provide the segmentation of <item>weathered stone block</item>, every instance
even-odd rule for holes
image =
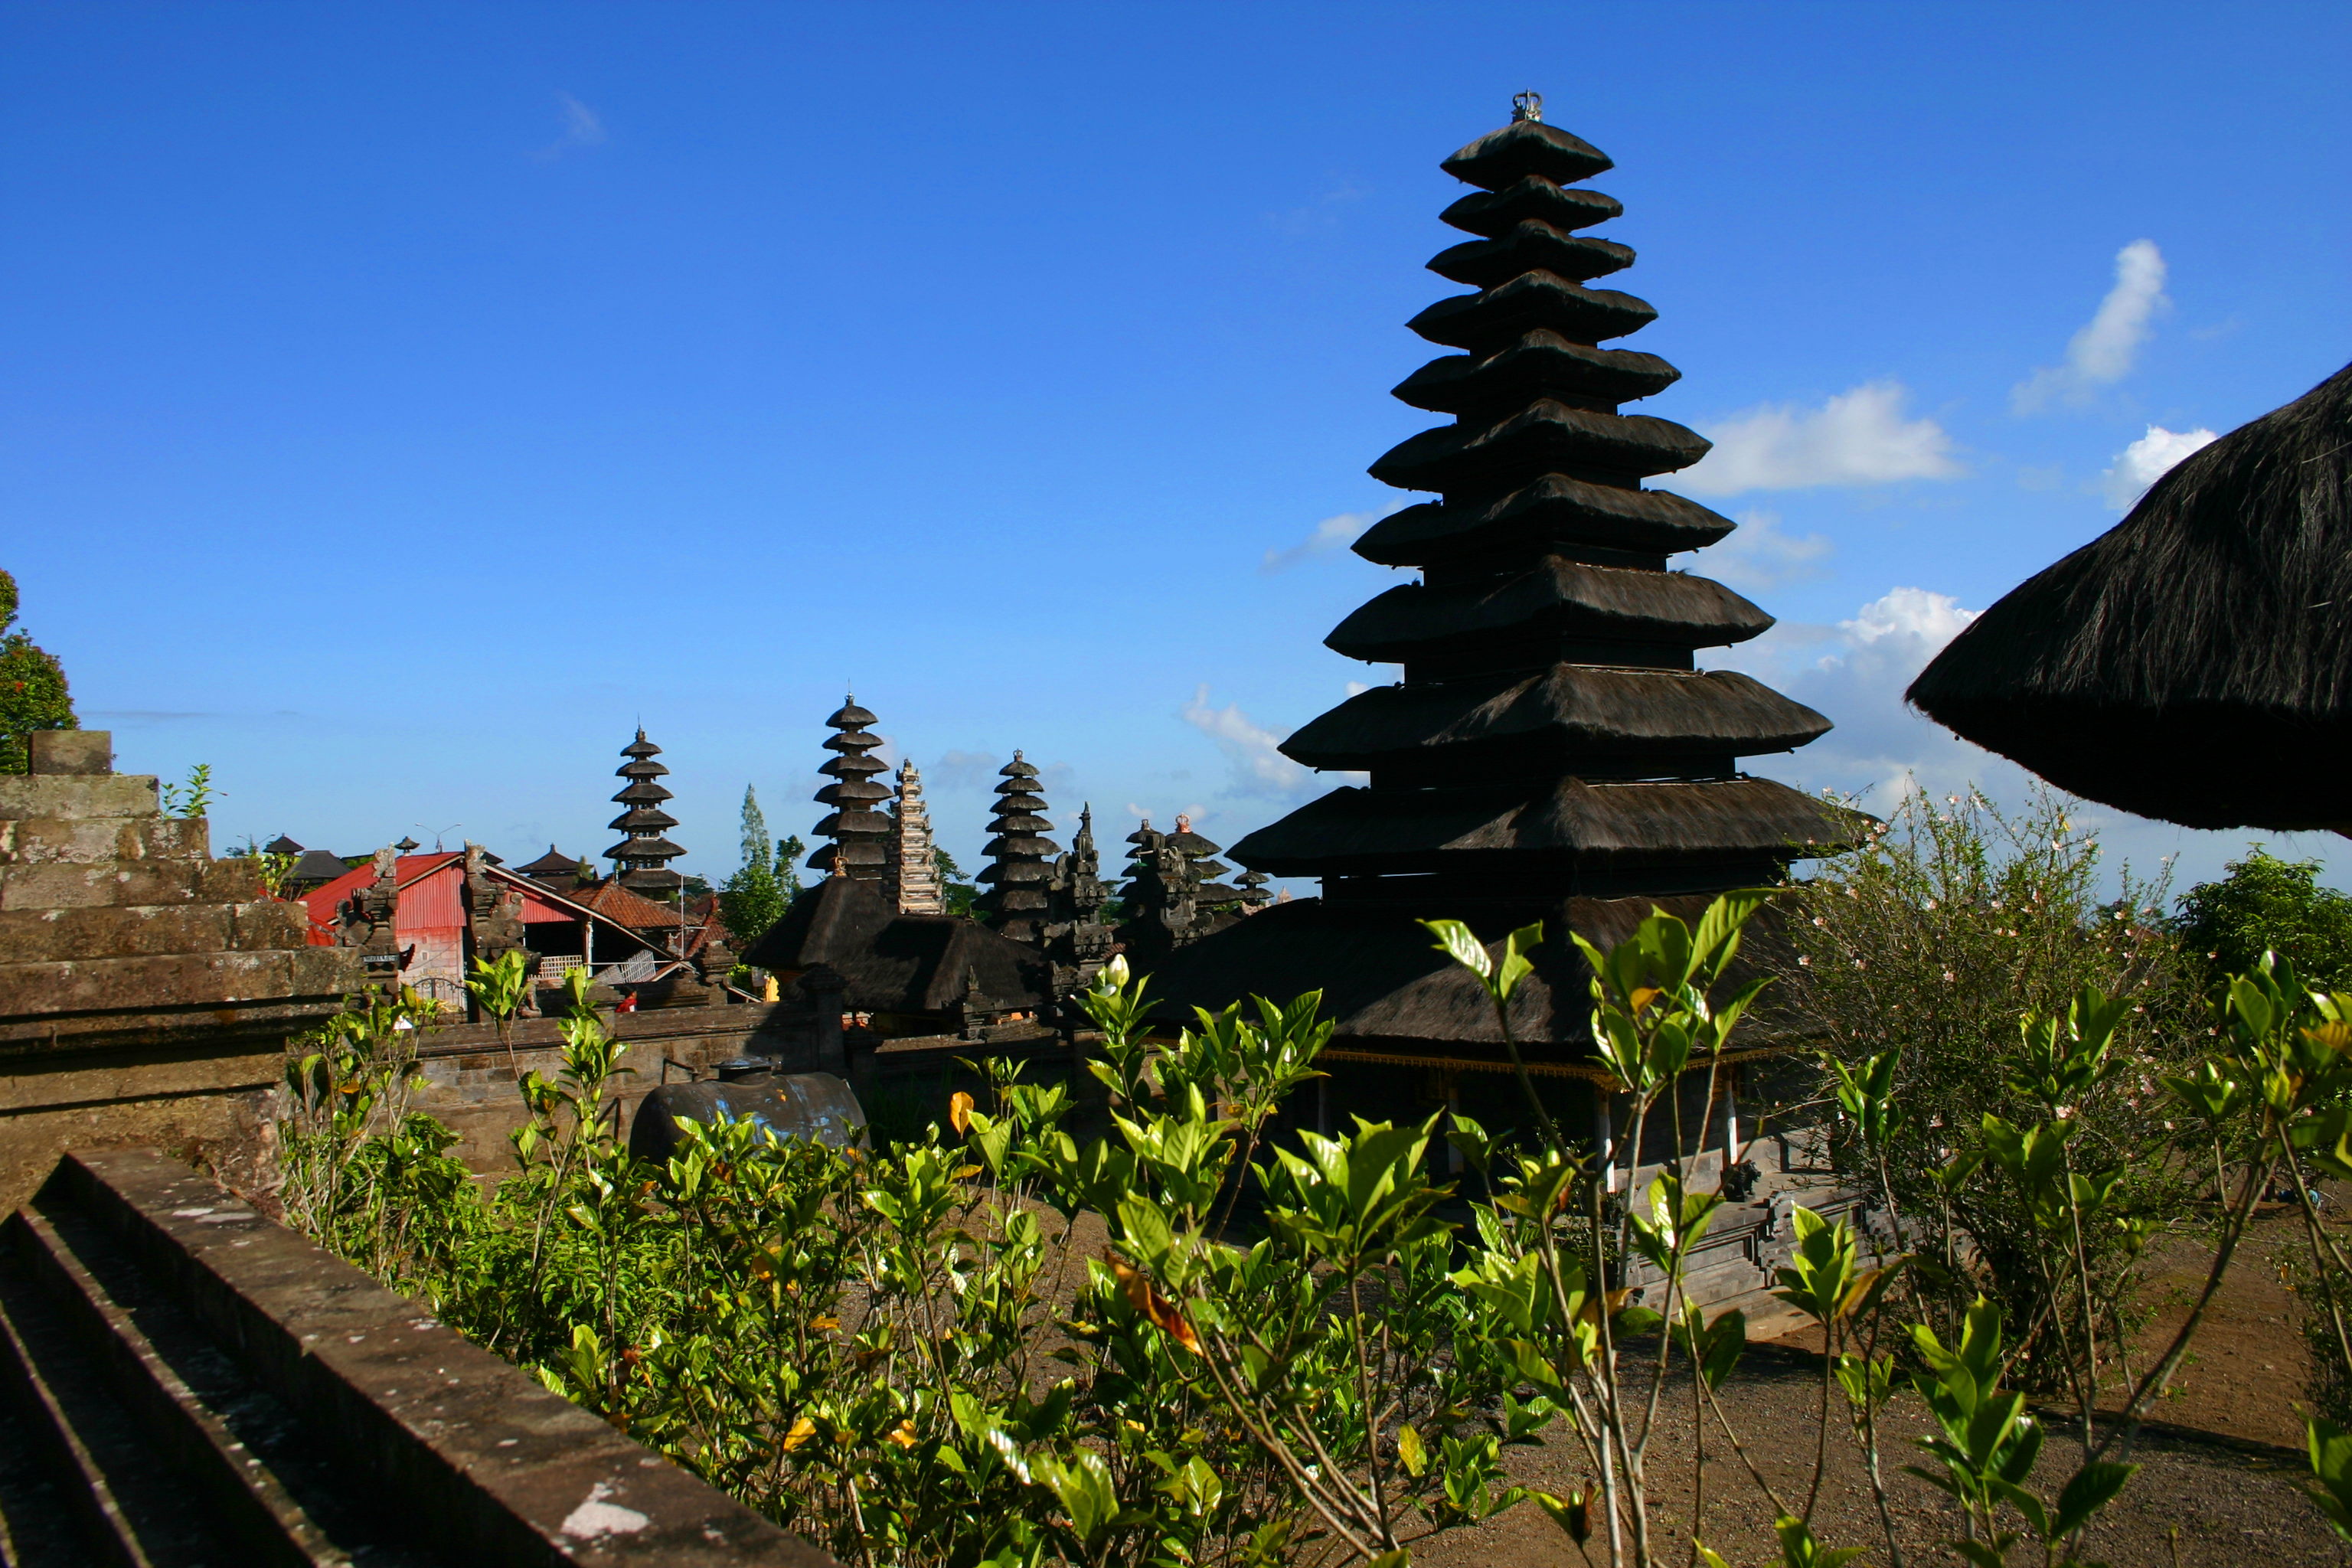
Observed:
[[[0,910],[0,964],[111,957],[149,956],[220,951],[248,945],[235,942],[232,906],[180,904],[157,906],[103,906],[47,910]]]
[[[305,994],[308,989],[294,983],[289,953],[214,952],[162,956],[0,964],[0,1019],[104,1011],[133,1011],[163,1007],[211,1006]]]
[[[0,819],[0,865],[62,863],[95,864],[120,860],[199,859],[208,855],[208,825],[204,819],[148,816],[89,816]]]
[[[34,732],[27,736],[30,773],[47,775],[110,775],[113,758],[110,731],[47,731]]]
[[[309,943],[310,921],[307,909],[299,902],[265,899],[228,906],[232,935],[224,946],[243,951],[276,948],[302,949]]]
[[[222,890],[211,896],[222,903],[252,897],[253,879],[240,862],[165,861],[80,864],[60,863],[0,867],[0,910],[36,910],[100,906],[184,903],[220,884]],[[236,867],[236,875],[220,876],[222,866]]]
[[[153,816],[159,815],[156,779],[152,775],[0,775],[0,817],[16,818],[103,816]]]

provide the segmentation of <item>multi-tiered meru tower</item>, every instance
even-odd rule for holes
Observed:
[[[1697,670],[1694,651],[1756,637],[1772,618],[1717,582],[1667,568],[1668,557],[1719,542],[1735,525],[1713,511],[1642,481],[1696,463],[1709,443],[1680,424],[1617,410],[1671,385],[1680,373],[1654,354],[1603,346],[1655,319],[1649,303],[1591,282],[1631,265],[1630,247],[1579,232],[1620,215],[1616,200],[1576,184],[1612,163],[1582,140],[1543,122],[1532,94],[1520,96],[1512,123],[1461,149],[1442,167],[1475,188],[1440,216],[1476,237],[1441,252],[1430,268],[1476,291],[1443,300],[1409,323],[1423,338],[1451,348],[1394,389],[1403,402],[1453,417],[1382,456],[1370,472],[1392,486],[1440,495],[1377,523],[1354,547],[1366,559],[1421,573],[1354,612],[1326,640],[1343,655],[1402,667],[1403,680],[1360,693],[1292,734],[1281,750],[1309,767],[1368,773],[1237,843],[1233,857],[1255,871],[1320,879],[1324,896],[1268,910],[1172,955],[1159,984],[1171,1002],[1215,1004],[1254,992],[1284,998],[1319,984],[1343,1037],[1482,1049],[1500,1042],[1477,993],[1439,961],[1417,919],[1460,917],[1491,939],[1535,919],[1548,926],[1536,981],[1521,991],[1519,1037],[1579,1053],[1589,1034],[1583,977],[1561,928],[1612,941],[1660,902],[1680,910],[1721,889],[1780,879],[1788,865],[1850,835],[1843,815],[1738,767],[1738,757],[1801,747],[1831,727],[1822,715],[1737,672]]]

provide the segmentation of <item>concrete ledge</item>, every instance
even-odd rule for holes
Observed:
[[[692,1568],[838,1568],[834,1561],[440,1325],[423,1306],[396,1296],[293,1233],[273,1225],[205,1179],[152,1151],[66,1156],[43,1190],[40,1205],[69,1204],[105,1226],[260,1385],[333,1448],[346,1473],[452,1562]]]

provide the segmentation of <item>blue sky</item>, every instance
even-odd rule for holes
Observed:
[[[1322,649],[1324,632],[1391,577],[1334,546],[1397,497],[1362,469],[1427,420],[1385,391],[1433,353],[1401,322],[1452,289],[1421,266],[1455,236],[1434,215],[1462,189],[1435,166],[1528,88],[1621,165],[1594,182],[1628,209],[1603,232],[1641,252],[1622,283],[1662,311],[1635,341],[1685,373],[1648,411],[1717,437],[1707,466],[1668,481],[1749,525],[1703,560],[1784,623],[1735,658],[1829,712],[1839,731],[1755,772],[1886,795],[1907,767],[1940,794],[1975,777],[2012,796],[2021,778],[1900,710],[1901,686],[1968,614],[2116,520],[2136,472],[2303,393],[2346,361],[2352,11],[2331,5],[771,6],[16,5],[0,27],[0,562],[21,578],[27,626],[66,661],[86,723],[113,728],[124,769],[215,768],[216,835],[278,834],[352,853],[423,827],[515,855],[605,848],[615,753],[640,721],[667,752],[690,869],[726,874],[747,782],[779,831],[807,830],[822,720],[851,681],[898,752],[927,768],[943,843],[974,857],[993,769],[1017,746],[1044,767],[1058,819],[1090,799],[1104,828],[1189,807],[1225,843],[1328,785],[1280,762],[1271,742],[1380,674]],[[2098,815],[2118,853],[2208,876],[2242,840]]]

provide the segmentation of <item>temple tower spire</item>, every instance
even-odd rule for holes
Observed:
[[[876,807],[892,795],[875,776],[887,773],[887,764],[869,754],[885,743],[868,730],[877,717],[845,696],[844,705],[824,721],[836,732],[823,743],[835,755],[817,770],[831,781],[815,792],[814,799],[834,808],[814,828],[815,835],[827,839],[807,861],[807,866],[831,875],[877,883],[886,879],[893,821]]]
[[[1001,771],[989,840],[983,851],[992,862],[980,871],[975,880],[988,886],[974,900],[975,910],[1006,935],[1026,942],[1042,943],[1053,907],[1048,889],[1058,846],[1045,836],[1053,826],[1044,816],[1048,805],[1037,790],[1038,770],[1017,752]]]
[[[633,742],[621,751],[625,762],[615,773],[626,783],[612,799],[625,810],[607,826],[628,836],[604,853],[615,863],[616,879],[626,889],[646,897],[666,900],[676,897],[683,887],[683,877],[668,868],[668,861],[686,852],[663,835],[677,822],[661,807],[673,794],[656,782],[669,771],[653,759],[662,752],[639,727]]]
[[[885,893],[901,914],[938,914],[945,912],[944,892],[938,867],[933,837],[918,769],[910,761],[902,763],[897,776],[897,793],[891,817],[891,832]]]

